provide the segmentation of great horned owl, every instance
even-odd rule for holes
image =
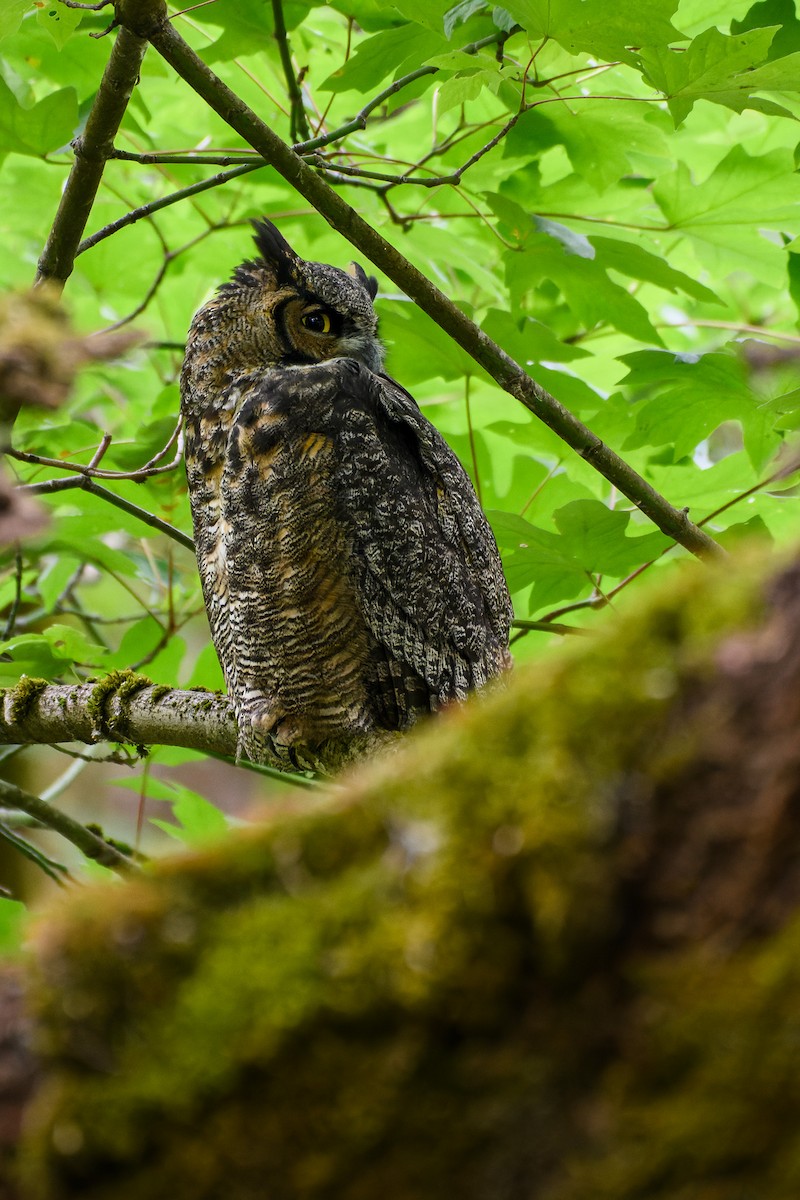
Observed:
[[[270,221],[254,222],[259,258],[245,262],[193,318],[181,380],[188,479],[199,567],[211,631],[239,723],[239,754],[255,761],[276,758],[290,766],[332,768],[412,724],[419,715],[463,697],[509,666],[510,601],[493,535],[460,462],[404,389],[382,372],[383,356],[373,304],[378,284],[354,263],[351,273],[300,258]]]

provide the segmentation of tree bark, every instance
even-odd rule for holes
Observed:
[[[228,697],[203,691],[187,691],[158,685],[130,671],[116,671],[96,682],[76,685],[49,685],[44,681],[24,677],[17,687],[0,690],[0,744],[45,744],[74,741],[90,744],[103,740],[139,745],[175,745],[223,755],[235,755],[237,742],[236,722]]]

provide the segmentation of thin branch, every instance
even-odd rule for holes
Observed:
[[[19,809],[59,834],[78,848],[88,858],[117,871],[128,872],[136,868],[134,861],[86,827],[43,800],[5,781],[0,780],[0,800],[5,806]]]
[[[11,448],[6,451],[8,456],[28,464],[70,471],[92,478],[100,478],[110,480],[124,480],[138,482],[157,475],[173,471],[179,466],[183,456],[182,444],[169,464],[159,465],[176,441],[181,442],[181,429],[182,421],[178,422],[166,445],[151,459],[141,467],[129,472],[98,469],[93,462],[88,465],[80,464],[65,460],[55,459]],[[105,434],[101,447],[104,453],[111,443],[111,435]]]
[[[620,592],[672,550],[674,546],[664,548],[655,558],[640,565],[605,595],[594,595],[590,599],[563,606],[545,615],[542,619],[543,623],[550,624],[555,618],[584,609],[590,608],[596,610],[603,608]],[[697,524],[702,527],[723,513],[778,481],[789,477],[800,470],[800,460],[794,455],[790,460],[749,488],[741,492],[703,517]],[[514,621],[515,626],[524,628],[524,622]]]
[[[109,159],[133,162],[143,165],[206,165],[229,166],[257,161],[260,163],[264,161],[252,152],[239,152],[199,153],[192,148],[184,151],[137,153],[115,149],[108,155]]]
[[[222,226],[213,224],[181,246],[174,250],[167,249],[163,238],[153,221],[152,227],[162,244],[163,250],[163,259],[154,279],[140,303],[131,311],[99,332],[103,334],[108,334],[130,323],[148,307],[157,293],[159,288],[163,282],[172,263],[188,250],[195,246]]]
[[[79,256],[115,233],[174,204],[226,183],[233,179],[259,169],[265,165],[264,159],[240,166],[174,192],[158,200],[152,201],[133,210],[102,228],[94,234],[80,242],[75,252],[75,257]]]
[[[481,492],[481,484],[477,458],[476,442],[471,413],[470,392],[471,376],[467,373],[464,378],[465,396],[465,405],[470,451],[476,492],[479,503],[483,504]]]
[[[124,26],[119,31],[83,132],[74,142],[75,159],[64,189],[56,216],[38,265],[37,284],[47,279],[62,286],[72,272],[78,246],[96,197],[106,161],[113,147],[113,143],[139,75],[148,41]],[[103,4],[86,6],[95,10]]]
[[[201,0],[199,2],[172,14],[169,19],[173,20],[188,13],[217,2],[217,0]]]
[[[739,503],[763,490],[779,480],[788,478],[800,469],[800,463],[796,454],[787,462],[753,486],[738,494],[703,518],[700,524],[704,525]]]
[[[51,804],[58,799],[85,770],[89,764],[96,761],[99,755],[99,747],[89,747],[89,752],[75,757],[71,763],[51,785],[41,793],[40,799],[45,803]],[[92,754],[94,750],[98,751],[98,755]]]
[[[471,156],[464,164],[447,175],[441,176],[421,176],[409,174],[394,175],[332,162],[320,155],[309,156],[307,160],[313,165],[340,175],[383,182],[390,187],[414,185],[430,188],[436,188],[446,185],[458,185],[466,172],[505,137],[515,125],[522,113],[518,112],[511,117],[494,137]]]
[[[65,881],[72,881],[72,877],[65,865],[49,857],[25,838],[16,833],[11,821],[4,816],[0,821],[0,837],[30,861],[34,863],[46,875],[60,886],[64,886]],[[34,827],[40,827],[38,821]],[[7,894],[3,888],[3,895]]]
[[[689,520],[687,513],[676,510],[653,487],[537,383],[419,271],[393,247],[309,167],[209,69],[167,21],[164,6],[157,17],[155,2],[143,22],[139,5],[121,0],[119,8],[123,20],[132,21],[141,34],[149,36],[153,46],[210,107],[275,168],[336,230],[387,275],[485,369],[496,382],[528,408],[647,515],[667,535],[700,557],[718,557],[725,554],[716,542]]]
[[[140,764],[141,760],[140,756],[126,746],[121,746],[119,750],[97,756],[91,753],[94,748],[90,746],[86,754],[55,743],[51,743],[49,748],[66,757],[91,763],[122,765],[132,769]]]
[[[59,0],[64,6],[73,9],[84,10],[97,12],[113,3],[113,0],[101,0],[97,3],[83,3],[76,0]]]
[[[293,141],[309,140],[310,132],[305,112],[302,90],[298,82],[291,56],[281,0],[272,0],[272,8],[274,24],[274,37],[277,43],[291,107],[290,114],[290,135]]]
[[[150,527],[164,534],[194,553],[194,544],[191,538],[175,527],[160,519],[150,512],[135,505],[96,483],[90,478],[82,474],[65,479],[48,481],[38,484],[23,485],[18,490],[35,495],[47,495],[66,490],[77,489],[83,490],[109,503]]]
[[[15,550],[15,590],[8,618],[0,638],[7,640],[13,636],[21,601],[23,561],[19,544],[17,544]]]
[[[698,327],[716,329],[738,333],[752,334],[757,337],[763,337],[783,341],[795,345],[800,345],[800,335],[769,329],[763,326],[718,320],[708,319],[697,319],[688,317],[684,320],[657,323],[656,327],[673,329],[692,328]]]
[[[534,631],[550,632],[565,635],[591,636],[591,630],[576,626],[556,623],[545,618],[540,620],[515,619],[512,623],[512,627],[525,632]]]
[[[294,145],[293,149],[297,154],[302,155],[341,140],[352,132],[361,131],[366,127],[368,117],[377,108],[408,85],[425,76],[437,74],[441,68],[428,64],[411,72],[395,81],[376,96],[350,120],[331,132]],[[512,35],[523,30],[516,24],[510,31],[500,31],[460,48],[460,53],[470,55],[477,54],[482,48],[495,44],[501,48]]]
[[[129,212],[82,241],[76,250],[76,257],[122,229],[167,207],[217,187],[269,164],[264,157],[252,162],[252,156],[202,156],[135,154],[114,150],[108,157],[152,164],[193,162],[226,165],[232,162],[242,164],[211,178],[178,190],[158,200],[149,202]],[[312,142],[302,144],[296,148],[311,164],[329,173],[385,183],[390,186],[415,185],[432,188],[447,185],[457,185],[466,171],[497,145],[515,125],[521,113],[517,112],[509,119],[495,136],[475,153],[459,168],[445,176],[421,177],[407,174],[391,175],[331,162],[323,157],[306,153]],[[423,70],[415,75],[430,73]],[[371,109],[369,105],[362,113]]]

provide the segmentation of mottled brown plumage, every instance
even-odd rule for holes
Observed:
[[[384,374],[373,301],[377,284],[355,265],[352,274],[300,259],[273,225],[256,222],[258,259],[244,263],[193,320],[181,382],[188,476],[198,560],[211,630],[240,726],[240,753],[256,761],[276,758],[290,765],[332,768],[411,725],[420,714],[459,699],[508,667],[510,603],[493,536],[460,462],[402,387]]]

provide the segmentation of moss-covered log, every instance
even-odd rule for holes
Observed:
[[[508,689],[438,720],[389,760],[370,764],[310,812],[302,803],[210,851],[160,865],[148,878],[79,893],[41,923],[35,991],[45,1072],[20,1156],[24,1197],[63,1200],[439,1200],[446,1195],[472,1200],[793,1200],[800,1190],[800,570],[794,565],[761,584],[752,568],[724,574],[692,569],[604,641],[576,647],[537,673],[521,670]]]

